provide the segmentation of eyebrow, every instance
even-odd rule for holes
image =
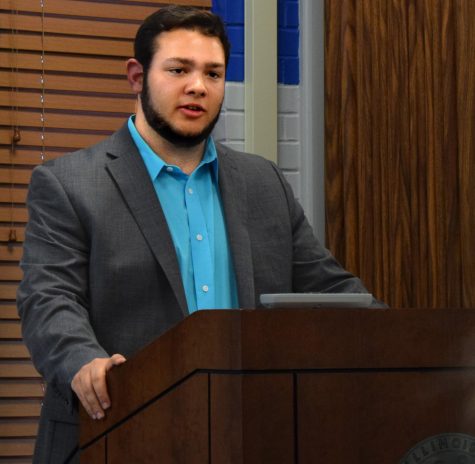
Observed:
[[[194,66],[196,63],[195,61],[190,59],[178,57],[172,57],[165,60],[164,63],[170,63],[177,62],[181,64],[190,66]],[[215,69],[219,68],[223,68],[226,66],[222,63],[218,62],[210,62],[205,64],[206,67],[209,68]]]

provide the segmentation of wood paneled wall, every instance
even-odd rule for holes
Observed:
[[[0,463],[31,463],[43,390],[42,380],[32,365],[27,351],[22,342],[20,324],[15,305],[16,289],[22,276],[18,265],[21,258],[27,212],[25,202],[27,189],[32,169],[44,159],[54,158],[66,152],[95,143],[123,124],[127,116],[134,111],[135,98],[130,92],[125,75],[125,61],[132,53],[133,38],[141,20],[161,6],[171,3],[186,4],[209,8],[212,0],[125,0],[110,1],[100,0],[0,0]],[[16,128],[20,138],[17,143],[11,144]],[[9,241],[11,229],[15,232],[16,241]]]
[[[359,275],[376,295],[395,307],[475,307],[475,97],[475,2],[470,0],[326,0],[326,148],[327,244],[343,264]]]

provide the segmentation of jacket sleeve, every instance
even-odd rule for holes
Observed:
[[[328,249],[322,246],[314,234],[313,230],[308,221],[300,204],[296,201],[290,186],[279,169],[274,164],[273,166],[284,188],[292,226],[293,250],[293,292],[351,293],[369,293],[359,278],[344,269]],[[372,307],[387,307],[385,304],[373,298]]]
[[[17,304],[22,323],[22,329],[24,340],[31,354],[34,365],[49,383],[62,389],[66,386],[68,394],[71,380],[80,368],[94,358],[109,356],[98,343],[89,320],[88,280],[89,248],[87,233],[73,207],[65,189],[49,166],[43,165],[36,168],[33,172],[27,200],[29,215],[29,220],[26,230],[23,255],[21,265],[24,275],[17,294]]]

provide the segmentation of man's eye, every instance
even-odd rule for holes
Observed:
[[[209,72],[209,76],[213,79],[218,79],[220,78],[220,74],[216,72]]]
[[[173,68],[169,70],[170,73],[175,74],[181,74],[185,71],[181,68]]]

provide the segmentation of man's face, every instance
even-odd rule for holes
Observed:
[[[170,142],[179,146],[196,146],[208,137],[218,119],[224,95],[225,77],[225,57],[222,45],[217,37],[209,37],[192,30],[178,29],[160,34],[158,38],[158,48],[152,60],[148,73],[144,76],[141,103],[146,121],[157,133]]]

